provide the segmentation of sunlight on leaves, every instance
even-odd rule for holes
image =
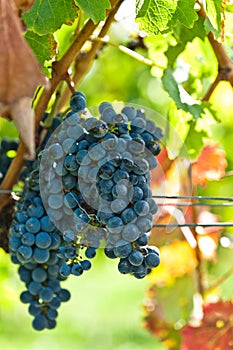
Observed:
[[[218,147],[217,143],[212,145],[208,145],[204,147],[196,162],[192,163],[192,176],[193,184],[198,185],[205,186],[207,181],[215,181],[221,179],[225,174],[225,170],[227,166],[226,156],[226,152]]]
[[[191,273],[197,265],[197,260],[195,254],[195,252],[189,245],[186,241],[176,241],[166,246],[160,247],[161,263],[156,270],[153,271],[149,276],[150,280],[154,283],[166,283],[172,280],[173,278],[180,277],[187,273]],[[155,230],[154,234],[156,234],[156,228]]]
[[[232,349],[232,345],[233,317],[233,303],[230,301],[224,303],[220,301],[218,302],[205,305],[203,310],[204,312],[204,316],[201,323],[200,327],[194,327],[187,325],[181,332],[183,336],[183,341],[181,345],[181,350],[191,350],[195,349],[204,350],[228,350]]]

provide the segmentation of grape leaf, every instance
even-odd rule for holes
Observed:
[[[30,9],[30,8],[33,4],[35,0],[14,0],[16,6],[19,10],[23,10],[26,11]]]
[[[174,327],[172,323],[168,322],[160,317],[159,312],[151,312],[151,309],[155,307],[154,306],[151,302],[147,300],[144,306],[146,313],[149,311],[150,312],[145,318],[143,324],[144,328],[145,328],[153,335],[154,335],[159,338],[162,343],[164,344],[165,348],[171,350],[175,350],[180,348],[181,338],[181,337],[178,331],[174,329]]]
[[[168,29],[168,24],[172,17],[175,11],[177,6],[176,1],[172,0],[136,0],[136,18],[139,24],[141,29],[145,31],[149,34],[157,34],[164,31]]]
[[[11,115],[17,128],[19,132],[19,134],[23,141],[27,149],[27,151],[25,155],[24,156],[25,158],[30,160],[34,159],[35,153],[35,138],[34,127],[35,123],[34,116],[34,111],[32,108],[31,103],[31,99],[27,97],[26,97],[18,99],[15,103],[12,104],[11,109]]]
[[[165,283],[166,284],[172,279],[177,277],[181,277],[187,273],[192,273],[197,265],[197,262],[194,249],[191,248],[187,241],[174,241],[173,243],[160,247],[160,253],[161,263],[156,269],[152,270],[152,272],[149,276],[150,280],[155,284]],[[156,229],[153,229],[151,234],[150,243],[153,242],[153,235],[157,235]]]
[[[200,327],[195,327],[188,325],[181,331],[183,337],[183,341],[180,348],[182,350],[191,350],[195,349],[204,350],[228,350],[232,349],[233,330],[233,326],[232,322],[233,318],[233,304],[231,301],[225,302],[218,301],[220,302],[205,305],[203,309],[204,315]]]
[[[209,265],[208,272],[210,280],[210,285],[215,285],[215,293],[220,294],[223,301],[232,300],[233,273],[232,272],[232,247],[223,247],[219,244],[217,254],[217,264],[216,262]],[[230,239],[230,234],[229,237]],[[230,270],[230,275],[229,273]]]
[[[166,347],[166,348],[174,350],[179,349],[180,335],[175,326],[183,323],[188,319],[193,306],[194,283],[190,275],[186,275],[184,276],[173,280],[173,282],[168,285],[159,287],[155,285],[151,286],[147,293],[148,297],[145,301],[144,306],[145,311],[144,326],[146,328],[153,334],[159,337]]]
[[[0,44],[0,74],[1,78],[0,83],[0,112],[2,116],[9,119],[13,119],[27,148],[29,157],[33,157],[34,153],[34,113],[31,106],[31,100],[38,85],[46,85],[46,80],[42,73],[39,65],[32,51],[27,44],[22,34],[19,19],[15,13],[12,1],[5,0],[0,2],[0,35],[1,39]]]
[[[189,104],[185,102],[182,101],[182,97],[181,96],[182,92],[180,88],[173,75],[173,72],[171,68],[167,68],[164,72],[162,79],[163,84],[164,88],[169,94],[175,102],[178,108],[182,109],[187,112],[188,112],[194,116],[194,119],[198,119],[204,111],[201,105],[200,105],[196,103]]]
[[[205,28],[207,33],[211,30],[217,39],[220,36],[222,27],[221,28],[222,22],[221,14],[222,12],[222,0],[207,0],[206,3],[206,13],[207,15],[205,19]]]
[[[203,140],[206,136],[207,138],[207,133],[205,131],[196,129],[196,124],[195,122],[191,122],[189,131],[185,140],[185,145],[188,150],[188,153],[191,159],[196,159],[202,149],[204,145],[204,141]],[[182,152],[181,150],[181,154],[182,156]]]
[[[72,22],[76,16],[77,10],[73,0],[55,0],[57,1],[49,0],[36,0],[30,10],[22,15],[23,18],[29,30],[36,32],[38,34],[43,35],[54,32],[56,30],[61,27],[62,24]]]
[[[53,34],[38,35],[38,34],[32,31],[27,31],[25,35],[25,37],[28,43],[33,50],[39,62],[43,65],[45,60],[49,60],[56,55],[56,42],[54,38]]]
[[[195,291],[193,279],[190,275],[184,275],[183,277],[177,278],[172,280],[172,283],[168,284],[158,287],[157,285],[153,285],[150,289],[148,294],[148,298],[150,302],[152,307],[148,310],[148,316],[154,316],[154,314],[160,317],[160,319],[165,321],[169,323],[175,323],[182,319],[187,321],[188,320],[193,307],[193,295]],[[154,331],[156,332],[156,328]]]
[[[194,8],[195,0],[178,0],[176,10],[171,20],[170,24],[173,25],[177,23],[177,21],[178,21],[186,27],[188,28],[192,28],[194,24],[194,23],[198,18],[197,12],[196,12]]]
[[[218,180],[225,175],[225,170],[227,166],[226,155],[225,151],[221,149],[216,145],[209,145],[205,146],[202,151],[197,160],[193,163],[192,168],[192,176],[193,184],[198,185],[205,186],[207,181],[213,181]]]
[[[19,19],[16,15],[11,5],[11,1],[0,1],[0,35],[1,39],[0,44],[0,75],[1,79],[0,84],[0,102],[4,104],[8,105],[20,98],[25,96],[32,97],[37,86],[45,83],[45,78],[42,74],[40,67],[32,51],[27,44],[22,34]]]
[[[75,0],[75,2],[83,11],[87,13],[88,16],[92,19],[95,24],[102,20],[104,20],[106,16],[106,9],[110,9],[111,7],[110,1],[108,0],[104,0],[100,1],[96,0],[89,1],[91,0]]]
[[[172,67],[176,61],[177,57],[183,52],[188,42],[192,42],[194,38],[198,37],[203,41],[206,35],[206,34],[204,26],[204,21],[200,16],[196,22],[195,20],[192,30],[189,29],[182,25],[178,24],[174,30],[174,35],[177,41],[177,45],[173,46],[170,45],[165,53],[166,56],[168,61],[168,66]]]

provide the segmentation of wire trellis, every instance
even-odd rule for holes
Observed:
[[[190,196],[168,195],[153,195],[153,199],[154,198],[158,200],[160,199],[167,200],[179,200],[178,202],[171,202],[157,203],[158,206],[164,206],[185,207],[196,207],[200,206],[221,207],[233,207],[233,197],[228,197],[206,196]],[[221,222],[205,223],[201,222],[193,223],[178,223],[180,222],[174,223],[158,224],[154,223],[153,227],[160,228],[166,228],[187,227],[191,228],[200,227],[217,227],[221,228],[226,227],[233,227],[233,221],[231,222]],[[180,202],[180,200],[187,200],[185,202]],[[209,202],[214,201],[218,203]]]
[[[157,200],[161,199],[166,200],[179,200],[178,202],[171,203],[173,202],[155,203],[160,207],[164,206],[185,207],[199,206],[222,207],[233,207],[233,197],[228,197],[206,196],[197,196],[163,195],[153,195],[152,197]],[[233,227],[233,221],[231,222],[219,222],[205,223],[201,222],[193,223],[178,223],[180,222],[174,223],[158,224],[154,223],[153,227],[160,228],[166,228],[187,227],[191,228],[200,227],[217,227],[221,228],[228,227]],[[9,194],[14,198],[20,195],[21,191],[0,190],[0,195],[4,195]],[[186,200],[185,202],[180,202],[180,200]],[[213,203],[209,201],[213,201],[218,203]]]

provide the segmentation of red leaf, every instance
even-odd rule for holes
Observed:
[[[207,180],[208,181],[218,180],[225,175],[225,169],[227,166],[226,155],[225,151],[217,147],[217,145],[207,145],[202,151],[196,162],[192,166],[192,176],[193,184],[198,185],[204,186]]]
[[[233,350],[233,303],[230,301],[226,302],[221,302],[213,303],[205,305],[203,309],[204,315],[201,325],[199,327],[195,327],[188,325],[180,332],[183,336],[183,341],[180,350],[192,350],[196,349],[201,350]]]

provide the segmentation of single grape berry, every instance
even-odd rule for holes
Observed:
[[[70,103],[71,110],[74,112],[79,112],[85,109],[86,105],[86,99],[85,95],[80,93],[81,92],[76,92],[71,96]]]

